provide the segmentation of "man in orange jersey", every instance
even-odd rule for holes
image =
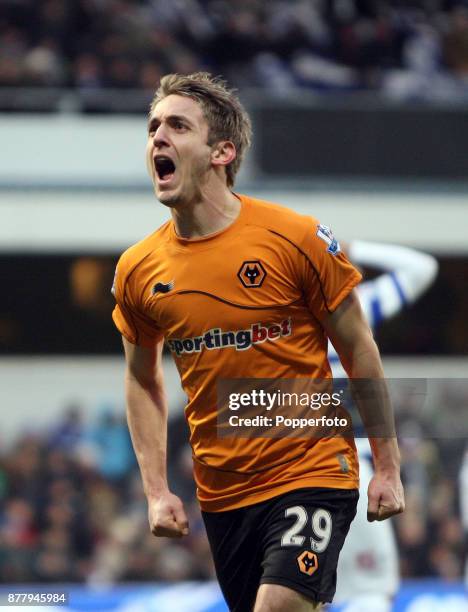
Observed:
[[[250,120],[236,96],[220,81],[203,72],[187,76],[167,75],[162,79],[150,109],[146,158],[157,199],[170,209],[172,219],[124,253],[118,262],[113,290],[117,304],[112,316],[123,337],[127,365],[126,384],[128,422],[148,501],[150,529],[155,536],[180,537],[188,534],[188,523],[181,500],[170,492],[166,474],[166,438],[167,410],[161,365],[164,340],[172,353],[188,398],[186,414],[189,425],[197,492],[222,591],[231,610],[238,612],[260,612],[317,610],[334,596],[338,555],[355,512],[358,494],[358,468],[354,442],[345,436],[268,439],[254,436],[227,438],[217,435],[217,384],[220,379],[330,379],[326,340],[331,339],[350,378],[383,379],[379,353],[352,289],[362,278],[342,253],[330,230],[312,217],[304,217],[282,207],[233,193],[234,179],[251,138]],[[402,511],[404,503],[399,473],[399,452],[394,436],[371,439],[376,471],[369,488],[369,520],[381,520]],[[375,400],[374,413],[386,412],[384,393]]]

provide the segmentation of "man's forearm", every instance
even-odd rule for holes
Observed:
[[[400,456],[396,436],[393,411],[378,349],[373,339],[370,337],[355,347],[350,359],[346,365],[354,397],[369,438],[376,470],[391,471],[400,469]]]
[[[404,494],[399,474],[400,460],[396,436],[393,412],[379,352],[373,338],[372,333],[365,319],[358,299],[355,293],[351,293],[341,305],[328,317],[324,319],[324,327],[336,350],[349,377],[352,394],[357,405],[371,444],[375,467],[375,473],[368,487],[368,521],[383,520],[404,510]]]
[[[133,445],[141,473],[145,493],[148,498],[157,499],[168,490],[167,477],[167,403],[162,380],[146,385],[141,384],[131,374],[127,374],[126,381],[127,419]]]

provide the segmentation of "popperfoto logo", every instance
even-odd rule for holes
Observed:
[[[272,324],[268,326],[264,326],[260,322],[252,324],[250,328],[236,331],[224,331],[219,328],[214,328],[206,331],[203,335],[181,339],[171,339],[167,341],[170,350],[178,356],[183,354],[198,353],[204,349],[211,350],[229,348],[234,348],[238,351],[243,351],[252,347],[253,345],[262,343],[268,340],[275,341],[283,337],[290,336],[292,332],[292,325],[291,318],[287,318],[276,324]]]
[[[336,386],[332,378],[295,378],[218,378],[217,383],[217,435],[221,438],[233,437],[248,438],[313,438],[352,434],[352,419],[345,406],[347,399],[344,389]],[[337,461],[337,469],[346,474],[351,473],[343,470],[343,465]]]

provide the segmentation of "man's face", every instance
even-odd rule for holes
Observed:
[[[157,198],[164,204],[171,207],[189,203],[200,197],[204,185],[211,169],[211,147],[207,144],[208,136],[208,125],[199,104],[191,98],[177,95],[171,95],[158,102],[149,119],[148,128],[148,139],[146,151],[147,166],[152,180]]]

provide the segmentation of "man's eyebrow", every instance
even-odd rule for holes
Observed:
[[[168,120],[172,120],[181,121],[187,123],[191,125],[192,123],[190,119],[186,116],[182,115],[178,115],[174,114],[167,117]]]
[[[156,117],[154,116],[148,119],[148,129],[149,129],[156,125],[160,123],[159,119]]]
[[[166,117],[166,121],[181,121],[190,125],[190,126],[194,126],[191,120],[187,117],[183,115],[181,115],[173,114]],[[148,122],[148,127],[152,127],[157,124],[160,124],[160,119],[155,116],[151,117]]]

